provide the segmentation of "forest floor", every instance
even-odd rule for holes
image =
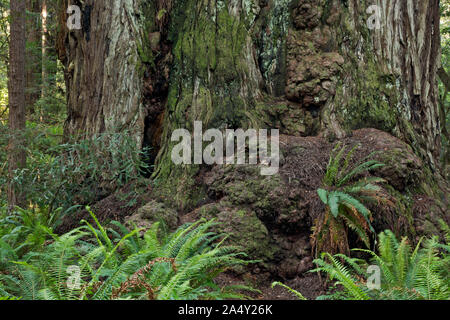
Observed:
[[[226,272],[219,275],[215,280],[216,284],[222,287],[236,285],[247,285],[259,291],[260,292],[249,292],[247,296],[257,300],[297,300],[298,298],[286,289],[279,286],[272,288],[272,282],[281,280],[268,275],[259,275],[248,272],[243,274],[237,274],[233,272]],[[142,195],[138,197],[135,204],[131,206],[127,205],[129,199],[125,199],[116,193],[98,202],[91,208],[101,223],[112,220],[123,222],[125,218],[133,213],[141,206],[150,200],[152,196],[146,195]],[[324,286],[317,274],[308,274],[301,277],[281,282],[300,292],[307,298],[313,300],[319,296],[325,294]],[[90,221],[91,218],[87,210],[83,210],[76,213],[76,218],[72,215],[63,219],[62,223],[56,231],[61,234],[69,231],[80,226],[78,222],[84,219]],[[125,194],[130,192],[130,186],[121,190],[120,194]],[[187,222],[181,219],[181,222]]]
[[[258,280],[258,276],[253,275],[254,279],[254,284],[250,284],[254,288],[261,292],[255,293],[250,293],[249,296],[254,299],[259,300],[298,300],[297,297],[286,289],[279,286],[272,287],[272,283],[275,279]],[[319,277],[317,274],[308,274],[306,276],[283,282],[283,283],[300,292],[303,296],[309,300],[315,300],[317,297],[326,293]],[[235,285],[249,285],[248,280],[244,281],[242,276],[238,276],[231,273],[223,273],[214,281],[221,287]]]

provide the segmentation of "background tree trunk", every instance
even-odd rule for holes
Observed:
[[[41,95],[41,88],[40,84],[41,72],[41,30],[40,15],[41,11],[40,0],[27,0],[27,9],[28,13],[27,20],[27,44],[26,61],[27,59],[26,68],[26,91],[25,100],[27,112],[34,113],[34,106],[40,97]]]
[[[26,4],[26,0],[12,0],[10,4],[11,15],[10,30],[11,34],[10,38],[9,53],[9,80],[8,84],[9,104],[9,126],[11,135],[8,150],[8,162],[10,179],[12,178],[16,169],[24,168],[26,161],[26,157],[23,151],[25,140],[23,137],[25,126],[25,48],[26,39],[25,32],[26,21],[25,16]],[[17,190],[12,181],[10,181],[8,189],[8,199],[10,207],[15,206],[24,206],[24,195]]]
[[[41,78],[42,85],[41,92],[41,97],[44,98],[47,96],[48,81],[48,76],[47,67],[48,63],[47,58],[47,49],[48,45],[47,40],[47,34],[48,30],[47,23],[47,17],[48,13],[47,8],[47,0],[42,0],[41,11],[41,19],[42,23],[41,32]]]
[[[439,0],[418,1],[408,0],[378,1],[348,1],[348,11],[335,1],[331,9],[332,14],[328,20],[332,33],[332,41],[336,44],[335,48],[344,58],[343,70],[339,74],[339,80],[336,86],[336,94],[326,102],[325,110],[330,114],[322,118],[332,128],[336,122],[344,129],[350,129],[370,126],[392,133],[407,142],[425,159],[432,168],[439,166],[440,142],[440,130],[438,100],[437,71],[440,64],[440,23]],[[372,2],[380,8],[380,28],[368,29],[367,15],[363,14]]]
[[[140,67],[140,61],[138,53],[140,46],[140,36],[144,31],[140,20],[141,16],[137,0],[117,0],[113,1],[99,0],[86,0],[83,5],[78,1],[71,1],[71,4],[78,5],[82,11],[82,30],[75,30],[69,31],[66,26],[68,16],[66,12],[69,1],[61,1],[60,13],[60,20],[63,27],[58,40],[58,51],[60,59],[66,67],[65,74],[67,87],[68,115],[65,129],[67,135],[79,135],[83,137],[102,132],[128,130],[135,138],[137,143],[141,144],[144,130],[144,120],[142,104],[142,94],[143,72]]]

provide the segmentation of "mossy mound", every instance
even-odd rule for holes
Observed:
[[[320,137],[282,136],[280,137],[281,155],[279,173],[272,176],[261,176],[259,166],[237,165],[206,167],[199,171],[194,178],[198,187],[203,187],[206,198],[198,203],[195,210],[185,215],[181,214],[181,219],[193,221],[200,218],[216,218],[219,222],[219,231],[227,234],[231,243],[244,247],[253,259],[262,259],[265,263],[258,268],[286,278],[303,274],[311,262],[305,258],[312,256],[309,241],[314,220],[324,212],[325,208],[317,194],[317,189],[321,187],[331,151],[336,143]],[[341,141],[349,150],[357,145],[352,162],[357,163],[369,157],[385,162],[385,166],[370,174],[386,179],[385,191],[392,196],[393,203],[367,204],[374,215],[373,225],[378,233],[388,228],[400,235],[417,236],[440,233],[439,220],[445,220],[445,202],[432,199],[443,196],[437,184],[425,169],[421,161],[407,144],[387,133],[374,129],[362,129],[353,132],[346,138]],[[360,245],[355,237],[350,244],[353,248]],[[426,190],[436,195],[428,197]]]
[[[238,246],[242,250],[248,254],[249,258],[254,259],[260,259],[264,261],[272,261],[278,248],[272,243],[267,227],[258,218],[255,213],[247,209],[239,209],[235,207],[227,207],[227,203],[219,203],[206,205],[202,207],[198,210],[198,217],[209,219],[215,219],[219,223],[216,227],[216,232],[229,235],[228,241],[232,244]]]
[[[135,227],[147,229],[150,228],[153,223],[157,222],[161,222],[170,229],[175,229],[178,225],[178,214],[176,210],[167,207],[163,203],[153,200],[148,203],[142,207],[137,210],[134,214],[126,218],[125,222],[129,227],[133,228]]]

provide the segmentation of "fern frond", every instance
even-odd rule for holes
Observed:
[[[290,292],[294,294],[299,300],[303,300],[306,301],[307,299],[299,292],[280,282],[273,282],[272,284],[272,288],[274,288],[276,286],[280,286],[286,289]]]

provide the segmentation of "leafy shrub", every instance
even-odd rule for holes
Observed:
[[[94,202],[131,182],[142,178],[141,171],[147,169],[145,158],[146,150],[142,151],[136,143],[127,132],[119,133],[106,133],[95,135],[91,138],[75,142],[61,144],[57,143],[52,139],[53,133],[47,131],[28,137],[32,142],[26,150],[27,154],[27,167],[17,171],[13,180],[19,190],[25,194],[30,202],[40,207],[47,207],[51,211],[55,208],[63,208],[64,212],[71,211],[75,205],[85,205]],[[4,173],[0,172],[1,176],[6,177],[7,164],[3,163]]]
[[[18,255],[22,252],[41,249],[52,230],[55,222],[55,219],[58,215],[60,210],[56,210],[51,215],[46,209],[34,209],[25,210],[17,207],[13,212],[7,212],[6,206],[0,209],[0,258],[2,255],[2,251],[3,245],[14,248],[14,252]],[[2,262],[7,261],[6,259],[1,259]],[[0,266],[2,265],[0,261]]]
[[[284,288],[290,292],[294,295],[300,300],[307,300],[301,293],[280,282],[273,282],[272,284],[272,288],[274,288],[276,286],[280,286]]]

